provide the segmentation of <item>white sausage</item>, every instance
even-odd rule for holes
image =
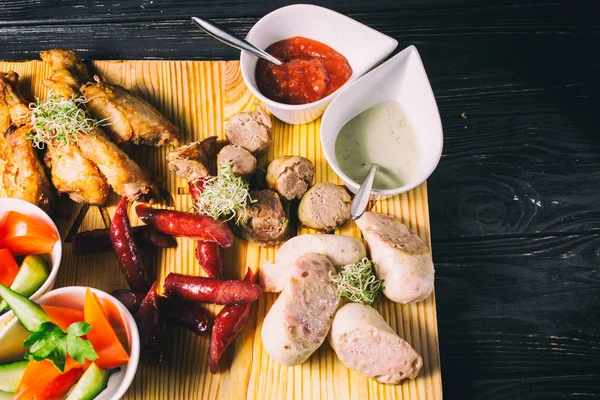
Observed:
[[[275,263],[263,262],[260,271],[260,284],[264,291],[271,292],[280,292],[283,288],[291,272],[293,262],[301,256],[309,252],[319,253],[327,256],[334,266],[338,268],[348,264],[353,264],[359,261],[366,256],[366,248],[360,240],[347,236],[327,234],[306,234],[292,238],[282,245],[276,252]]]
[[[378,278],[384,280],[384,295],[392,301],[404,304],[421,301],[428,297],[434,289],[434,267],[429,249],[423,241],[403,224],[390,216],[372,212],[365,212],[356,222],[367,242]]]
[[[350,369],[368,377],[375,379],[381,383],[394,385],[406,378],[414,379],[418,374],[423,364],[423,360],[408,343],[399,337],[374,308],[358,303],[349,303],[340,308],[335,316],[329,337],[330,343],[341,362]]]
[[[264,319],[261,333],[263,345],[270,356],[281,364],[291,366],[300,364],[307,360],[313,352],[317,350],[327,337],[334,315],[339,303],[335,285],[330,281],[330,275],[336,272],[332,264],[325,256],[313,253],[309,253],[302,256],[295,261],[289,278],[280,296],[275,302]]]

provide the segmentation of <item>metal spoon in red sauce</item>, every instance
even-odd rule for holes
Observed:
[[[271,44],[265,51],[278,58],[285,61],[284,65],[278,66],[262,59],[258,60],[256,71],[256,78],[258,89],[269,99],[286,104],[305,104],[320,100],[339,89],[352,75],[352,69],[344,56],[330,47],[318,41],[302,37],[294,37]]]

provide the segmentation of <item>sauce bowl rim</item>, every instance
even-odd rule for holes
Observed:
[[[249,90],[262,102],[268,106],[274,106],[287,111],[299,111],[321,106],[331,102],[340,92],[344,88],[364,74],[358,75],[353,68],[352,74],[346,82],[339,88],[327,96],[314,102],[303,104],[288,104],[275,101],[268,98],[253,84],[248,74],[251,72],[256,73],[256,69],[249,70],[248,64],[253,56],[249,55],[242,51],[240,57],[240,67],[243,79]],[[265,15],[254,24],[246,36],[246,40],[250,41],[250,37],[258,31],[280,12],[294,8],[307,8],[330,13],[362,29],[367,29],[381,36],[381,39],[389,42],[391,48],[388,54],[392,52],[397,46],[399,42],[387,35],[334,10],[321,6],[309,4],[294,4],[278,8]],[[319,41],[313,38],[308,37],[310,39]],[[346,55],[342,55],[348,59]]]
[[[438,165],[442,155],[444,138],[443,131],[439,109],[423,64],[417,49],[414,45],[410,45],[391,58],[349,84],[344,86],[338,90],[338,95],[330,104],[322,117],[320,128],[320,137],[321,147],[328,163],[337,175],[341,178],[345,185],[349,187],[351,191],[357,191],[361,185],[346,175],[341,169],[335,155],[335,151],[324,145],[325,141],[324,138],[325,134],[324,127],[327,127],[329,118],[331,118],[331,110],[335,110],[336,103],[349,91],[362,80],[381,72],[381,70],[387,67],[391,67],[390,63],[394,63],[397,57],[416,55],[418,60],[418,66],[421,71],[427,78],[428,91],[433,97],[434,102],[436,106],[434,111],[436,116],[436,123],[438,126],[440,135],[438,148],[431,150],[431,154],[436,154],[428,169],[424,172],[417,175],[408,183],[400,187],[391,189],[372,189],[370,194],[379,196],[394,195],[410,191],[425,182],[431,175]],[[338,130],[336,134],[336,139],[340,131]]]

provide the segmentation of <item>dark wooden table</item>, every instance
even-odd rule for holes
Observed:
[[[444,394],[446,399],[513,399],[592,398],[600,396],[600,138],[600,1],[567,0],[329,0],[321,3],[398,39],[399,50],[413,43],[421,53],[439,105],[445,132],[445,146],[441,162],[429,181],[429,189]],[[189,16],[198,15],[210,18],[243,35],[263,14],[291,2],[258,0],[216,1],[117,0],[103,1],[0,0],[0,59],[36,59],[40,50],[61,47],[76,49],[87,59],[237,59],[239,53],[209,38],[191,24]]]

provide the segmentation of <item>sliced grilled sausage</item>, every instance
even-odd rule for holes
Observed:
[[[232,145],[228,145],[223,147],[217,156],[217,164],[220,171],[223,165],[230,164],[235,175],[245,178],[249,177],[256,169],[257,165],[257,160],[252,154],[240,146]]]
[[[283,197],[288,200],[294,200],[302,198],[312,183],[315,173],[315,168],[312,162],[304,157],[296,156],[285,156],[274,159],[268,167],[266,177],[268,186],[279,193]]]
[[[298,215],[300,222],[306,226],[327,232],[332,232],[342,226],[346,221],[350,219],[350,213],[351,197],[343,187],[327,182],[317,184],[308,190],[302,199],[299,206]]]
[[[167,165],[170,170],[189,181],[191,181],[206,177],[210,174],[210,162],[217,153],[217,136],[212,136],[203,140],[194,142],[178,148],[172,151],[167,154]]]
[[[262,246],[272,246],[280,244],[289,238],[288,226],[289,228],[289,220],[285,209],[277,193],[271,190],[263,190],[259,191],[250,191],[250,196],[254,203],[247,204],[241,212],[241,218],[238,224],[230,222],[230,226],[236,235],[245,240],[255,242]]]
[[[257,154],[265,152],[271,143],[271,127],[272,125],[270,117],[261,106],[257,106],[258,112],[244,112],[236,114],[230,119],[225,127],[225,132],[228,140],[231,144],[240,146],[252,153]]]

